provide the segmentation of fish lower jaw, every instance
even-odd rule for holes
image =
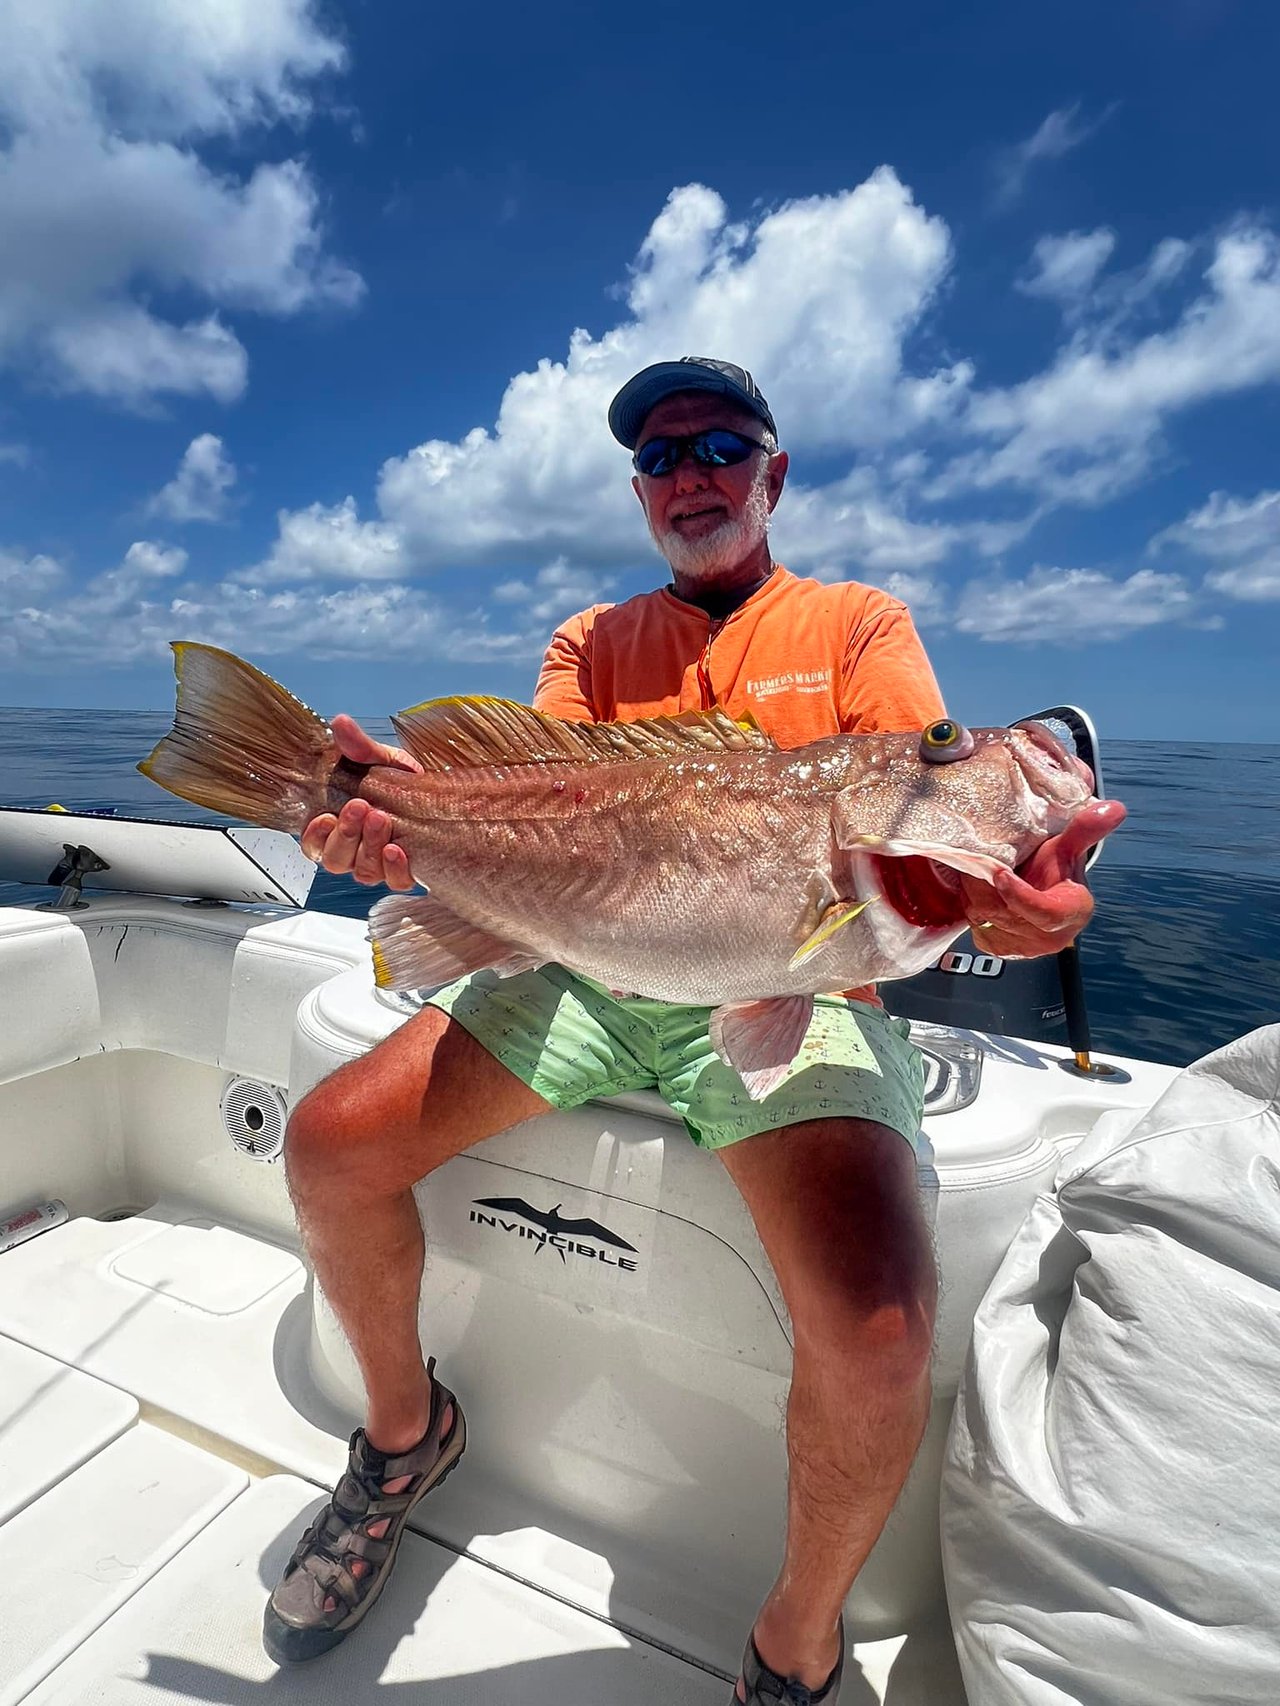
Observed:
[[[933,875],[939,891],[933,906],[910,915],[902,907],[902,891],[897,888],[893,879],[907,874],[903,869],[905,861],[862,854],[853,861],[853,883],[856,899],[869,901],[858,922],[864,931],[861,958],[869,970],[862,981],[875,982],[913,976],[927,969],[966,928],[956,873],[936,866]],[[913,863],[932,866],[934,862],[921,859]]]

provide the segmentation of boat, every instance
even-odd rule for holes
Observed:
[[[428,1253],[420,1303],[425,1347],[466,1406],[470,1437],[462,1470],[416,1509],[389,1586],[361,1631],[325,1658],[280,1674],[261,1648],[262,1606],[299,1534],[341,1472],[363,1396],[351,1353],[304,1261],[280,1156],[289,1107],[315,1083],[404,1024],[421,998],[376,990],[363,923],[306,906],[310,868],[291,839],[268,830],[0,810],[0,874],[51,882],[47,901],[0,908],[0,1223],[0,1604],[0,1706],[313,1699],[727,1705],[750,1621],[777,1572],[785,1520],[784,1408],[792,1350],[786,1309],[743,1202],[654,1093],[626,1094],[514,1128],[452,1160],[417,1187]],[[948,1431],[977,1307],[1033,1204],[1102,1115],[1147,1109],[1178,1075],[1173,1066],[1085,1051],[937,1005],[911,1023],[929,1069],[921,1182],[935,1227],[942,1290],[929,1429],[894,1514],[849,1597],[844,1706],[964,1706],[939,1544],[939,1486]],[[959,943],[933,981],[990,995],[1001,978]]]

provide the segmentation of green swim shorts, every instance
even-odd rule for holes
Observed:
[[[763,1100],[752,1101],[739,1076],[713,1051],[707,1030],[712,1009],[613,994],[601,985],[552,963],[534,971],[502,979],[490,970],[465,977],[430,994],[426,1003],[449,1014],[524,1083],[558,1109],[570,1109],[590,1099],[640,1089],[656,1089],[702,1148],[715,1149],[764,1131],[818,1118],[851,1117],[879,1122],[900,1133],[916,1149],[923,1106],[924,1062],[909,1038],[908,1023],[866,1003],[819,995],[802,1047],[782,1083]]]

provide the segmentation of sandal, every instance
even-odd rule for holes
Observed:
[[[831,1675],[819,1690],[814,1691],[798,1681],[781,1677],[765,1665],[755,1644],[753,1632],[749,1637],[741,1672],[746,1691],[746,1706],[800,1706],[836,1706],[845,1658],[845,1641],[843,1619],[840,1626],[839,1658]],[[742,1706],[735,1687],[731,1700],[733,1706]]]
[[[330,1501],[304,1533],[265,1609],[263,1636],[265,1650],[278,1665],[314,1658],[339,1644],[369,1611],[388,1579],[411,1510],[428,1492],[445,1482],[465,1450],[466,1425],[455,1395],[434,1380],[434,1357],[426,1369],[433,1382],[430,1422],[423,1439],[406,1453],[390,1457],[372,1446],[362,1428],[351,1436],[348,1467]],[[382,1484],[411,1475],[410,1485],[397,1494],[384,1494]],[[454,1415],[447,1434],[441,1439],[441,1419],[450,1404]],[[390,1518],[386,1533],[374,1539],[368,1529]],[[356,1576],[350,1567],[356,1559],[365,1562],[367,1570]]]

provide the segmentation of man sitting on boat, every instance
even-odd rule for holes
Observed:
[[[353,1630],[382,1588],[411,1508],[457,1464],[466,1438],[458,1400],[422,1361],[417,1304],[425,1248],[412,1185],[456,1154],[534,1115],[651,1081],[683,1119],[694,1142],[718,1155],[745,1199],[791,1315],[795,1350],[787,1415],[788,1523],[782,1568],[748,1635],[736,1700],[836,1702],[844,1653],[842,1606],[902,1487],[927,1421],[936,1285],[930,1238],[919,1200],[914,1146],[922,1117],[923,1068],[905,1022],[888,1016],[870,987],[818,1000],[822,1098],[812,1073],[790,1071],[769,1095],[753,1100],[710,1044],[707,1010],[638,999],[551,965],[504,979],[477,973],[432,994],[423,1010],[368,1055],[336,1071],[293,1110],[286,1148],[289,1181],[310,1259],[360,1361],[369,1411],[333,1500],[301,1540],[266,1610],[265,1644],[282,1663],[326,1652]],[[533,703],[561,719],[620,722],[718,705],[736,718],[749,714],[784,748],[834,734],[921,730],[945,715],[935,678],[905,605],[871,586],[798,579],[771,558],[767,528],[789,468],[769,406],[749,373],[727,362],[690,357],[645,368],[614,397],[608,424],[633,455],[633,484],[671,584],[570,618],[550,640]],[[969,920],[991,954],[1028,957],[1062,950],[1088,921],[1093,902],[1078,878],[1085,850],[1109,827],[1093,807],[1036,855],[1032,868],[992,885],[962,878]],[[386,814],[357,799],[308,825],[302,844],[327,870],[405,890],[413,881]],[[352,762],[419,766],[340,717],[333,731]]]

